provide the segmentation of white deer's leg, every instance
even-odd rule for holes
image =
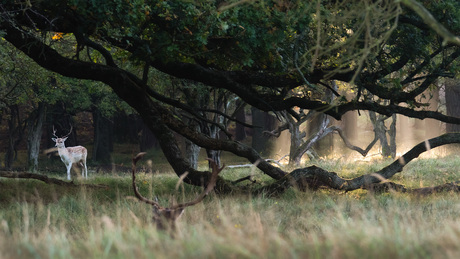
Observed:
[[[87,180],[88,175],[87,170],[86,161],[83,162],[84,166],[85,177]]]
[[[68,164],[70,165],[66,165],[67,169],[67,180],[71,180],[71,176],[70,173],[71,173],[70,170],[71,172],[72,163]]]

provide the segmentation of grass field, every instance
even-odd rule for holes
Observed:
[[[391,193],[374,195],[361,190],[347,193],[327,190],[302,192],[290,190],[278,198],[252,197],[237,194],[220,197],[212,195],[196,206],[188,208],[178,222],[178,232],[173,236],[156,230],[151,221],[151,208],[132,197],[131,179],[127,173],[95,174],[90,174],[88,183],[106,184],[110,188],[66,188],[54,185],[49,185],[33,180],[0,179],[0,258],[460,258],[460,199],[458,194],[446,193],[425,197],[419,197],[408,194]],[[410,187],[430,186],[460,179],[460,160],[455,156],[436,159],[419,159],[411,163],[392,180]],[[140,173],[138,179],[140,190],[147,198],[157,196],[164,206],[173,198],[181,201],[191,199],[201,189],[190,186],[181,186],[176,190],[177,177],[170,172],[157,175]],[[349,178],[380,169],[391,161],[347,162],[328,160],[317,164],[325,169],[337,172],[343,177]],[[223,177],[235,179],[248,174],[250,169],[225,169],[222,173]],[[266,177],[256,174],[259,182],[268,181]]]

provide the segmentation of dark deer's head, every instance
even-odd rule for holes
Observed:
[[[224,166],[220,168],[218,166],[213,160],[210,160],[212,169],[211,177],[204,191],[192,201],[175,205],[168,208],[160,206],[158,202],[148,199],[144,197],[140,194],[135,183],[136,163],[146,154],[143,152],[137,155],[133,158],[132,169],[133,187],[135,195],[139,200],[148,204],[152,205],[153,209],[153,220],[156,225],[158,229],[164,230],[170,228],[168,229],[175,230],[175,221],[181,216],[184,211],[186,207],[192,206],[202,201],[209,192],[214,189],[219,173],[223,170]]]

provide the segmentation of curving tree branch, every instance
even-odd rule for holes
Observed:
[[[384,182],[389,179],[397,173],[402,171],[405,165],[423,153],[434,148],[444,145],[456,143],[460,143],[460,133],[448,133],[419,143],[401,157],[389,165],[376,172],[371,173],[351,179],[347,179],[341,178],[336,172],[330,172],[316,166],[311,166],[306,168],[296,169],[289,174],[271,184],[258,189],[253,193],[258,194],[277,195],[292,187],[296,187],[303,191],[308,188],[314,190],[323,187],[339,190],[350,191],[362,188],[367,189],[371,189],[377,184]],[[430,191],[414,190],[413,191],[422,193]],[[444,188],[437,187],[432,190]]]

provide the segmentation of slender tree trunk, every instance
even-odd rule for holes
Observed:
[[[320,123],[316,128],[316,132],[309,136],[308,139],[302,141],[301,145],[297,146],[293,153],[290,154],[290,159],[292,156],[292,161],[295,166],[300,165],[301,159],[306,152],[312,149],[314,145],[318,144],[320,140],[327,136],[334,131],[332,127],[328,127],[330,121],[327,115],[320,113],[318,117],[322,119],[322,121],[316,121]],[[299,137],[303,138],[307,135],[304,134]],[[290,161],[291,164],[291,158]]]
[[[239,123],[237,122],[235,126],[235,140],[240,141],[244,140],[246,137],[245,127]],[[239,107],[235,115],[235,117],[237,121],[245,123],[246,122],[245,117],[246,117],[245,112],[244,106],[241,106],[241,101],[237,101],[236,106]]]
[[[374,131],[380,142],[382,151],[382,157],[386,157],[390,155],[390,149],[386,135],[386,129],[384,124],[384,120],[379,116],[377,116],[375,112],[371,111],[369,111],[369,116],[374,128]]]
[[[390,139],[390,149],[391,157],[394,158],[396,157],[396,146],[397,148],[396,142],[396,138],[397,132],[396,128],[397,118],[396,114],[393,114],[392,117],[392,121],[390,125],[389,135]]]
[[[306,136],[305,132],[300,131],[300,126],[295,120],[292,116],[285,112],[283,114],[288,124],[288,127],[290,135],[290,142],[289,161],[289,165],[294,165],[296,166],[300,165],[303,154],[304,153],[300,154],[299,149],[303,142],[303,138]]]
[[[40,101],[37,108],[30,116],[28,122],[28,135],[27,139],[28,155],[28,165],[29,171],[34,172],[38,171],[38,158],[40,151],[40,144],[42,133],[43,125],[46,115],[46,104]]]

